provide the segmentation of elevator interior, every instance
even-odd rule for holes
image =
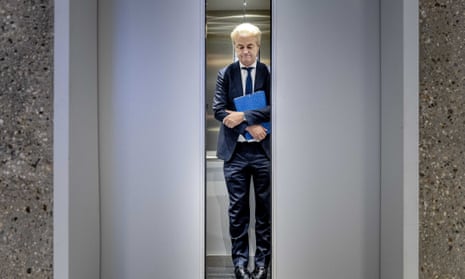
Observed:
[[[228,228],[228,198],[222,170],[223,163],[215,157],[216,152],[217,138],[220,124],[214,117],[212,109],[212,102],[214,95],[217,74],[219,70],[234,61],[235,56],[230,37],[230,33],[236,25],[245,22],[249,22],[258,26],[262,32],[262,43],[260,48],[259,59],[271,67],[270,54],[271,19],[270,0],[249,0],[239,1],[207,0],[206,5],[206,38],[205,45],[206,51],[205,55],[206,83],[205,87],[206,117],[206,130],[205,139],[206,161],[206,249],[207,278],[208,272],[211,268],[207,265],[230,265],[230,242]],[[254,228],[253,208],[251,208],[251,232]],[[254,243],[254,234],[250,232],[251,243]],[[251,205],[255,204],[252,199]],[[255,250],[252,246],[251,252]]]
[[[206,4],[206,71],[206,131],[206,150],[208,155],[213,155],[216,148],[219,123],[213,118],[212,103],[214,93],[217,74],[219,70],[232,62],[235,57],[230,37],[230,33],[235,26],[243,22],[249,22],[258,26],[262,32],[262,43],[260,50],[259,59],[264,63],[270,66],[270,30],[271,26],[270,9],[270,0],[264,0],[230,1],[218,0],[208,0]]]

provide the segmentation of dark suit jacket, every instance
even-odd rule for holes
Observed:
[[[245,117],[248,122],[244,122],[232,129],[227,127],[223,124],[221,124],[218,138],[217,157],[226,161],[230,160],[235,149],[237,142],[238,136],[245,133],[245,128],[249,125],[258,124],[271,120],[271,114],[270,71],[266,65],[257,61],[255,78],[254,91],[264,90],[268,105],[265,109],[245,111]],[[216,119],[222,123],[223,119],[229,114],[225,110],[231,110],[236,111],[233,99],[243,95],[240,65],[238,61],[220,70],[218,74],[216,88],[213,103],[213,110]],[[265,139],[260,142],[262,147],[269,158],[271,158],[270,145],[270,140],[271,133]]]

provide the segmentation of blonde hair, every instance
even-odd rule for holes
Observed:
[[[231,39],[234,46],[235,44],[236,39],[240,36],[251,36],[255,37],[257,41],[257,45],[260,46],[261,44],[261,33],[260,29],[256,26],[252,24],[248,23],[244,23],[237,25],[231,33]]]

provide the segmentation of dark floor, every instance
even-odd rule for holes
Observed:
[[[235,279],[234,274],[234,270],[230,256],[206,256],[206,279]],[[271,278],[270,271],[268,272],[268,278]]]

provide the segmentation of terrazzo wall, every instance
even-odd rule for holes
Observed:
[[[426,279],[437,278],[465,278],[465,156],[465,4],[465,0],[420,0],[419,30],[420,36],[420,183],[420,278]]]
[[[53,13],[53,0],[0,0],[0,171],[0,278],[53,278],[52,220],[52,129],[53,87],[52,83]]]

